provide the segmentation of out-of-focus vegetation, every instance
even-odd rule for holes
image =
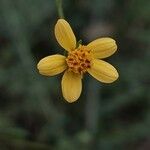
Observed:
[[[118,52],[107,60],[117,68],[120,74],[120,79],[112,84],[102,84],[87,75],[84,79],[84,85],[82,94],[80,98],[76,103],[69,104],[62,98],[60,82],[62,75],[55,77],[48,78],[39,75],[36,69],[36,65],[39,60],[45,56],[57,53],[63,53],[63,51],[56,41],[54,35],[54,26],[58,18],[57,12],[54,0],[1,0],[0,3],[0,150],[48,150],[52,149],[57,150],[125,150],[150,150],[150,52],[150,0],[68,0],[64,0],[63,6],[66,19],[70,22],[78,39],[82,39],[85,44],[99,37],[106,36],[110,36],[117,40],[118,46]]]

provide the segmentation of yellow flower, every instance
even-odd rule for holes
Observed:
[[[46,57],[40,60],[37,66],[38,69],[40,74],[47,76],[52,76],[61,73],[65,71],[64,75],[63,75],[61,83],[63,96],[67,101],[71,103],[77,100],[79,97],[81,93],[82,89],[82,78],[84,73],[88,72],[88,73],[99,81],[106,83],[111,83],[117,79],[119,75],[118,74],[117,70],[110,64],[102,60],[99,60],[110,56],[117,50],[117,46],[116,43],[113,39],[108,37],[96,39],[87,45],[81,45],[80,43],[78,47],[75,46],[77,45],[76,38],[68,22],[63,19],[59,19],[56,24],[55,27],[55,35],[58,42],[68,53],[68,56],[66,57],[62,55],[57,54],[49,56]]]

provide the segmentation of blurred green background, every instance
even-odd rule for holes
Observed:
[[[63,74],[53,77],[46,77],[39,75],[36,66],[37,62],[45,56],[57,53],[63,53],[62,49],[58,44],[54,36],[54,26],[58,18],[56,6],[54,0],[0,0],[0,150],[91,150],[150,150],[150,43],[150,0],[64,0],[63,5],[66,20],[70,23],[78,40],[82,39],[85,44],[99,37],[109,36],[115,39],[118,44],[118,51],[112,57],[105,59],[117,68],[120,75],[119,80],[111,84],[103,84],[86,75],[83,81],[83,91],[81,96],[77,103],[69,104],[62,98],[60,82]]]

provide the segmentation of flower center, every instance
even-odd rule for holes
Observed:
[[[92,56],[90,50],[86,47],[88,46],[79,46],[78,48],[70,52],[69,53],[69,54],[66,60],[68,66],[70,71],[73,71],[74,73],[78,73],[82,74],[86,72],[88,68],[92,67],[91,66],[91,62]]]

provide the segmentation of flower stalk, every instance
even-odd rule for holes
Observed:
[[[64,19],[64,16],[62,4],[62,0],[55,0],[57,8],[59,18],[62,19]]]

